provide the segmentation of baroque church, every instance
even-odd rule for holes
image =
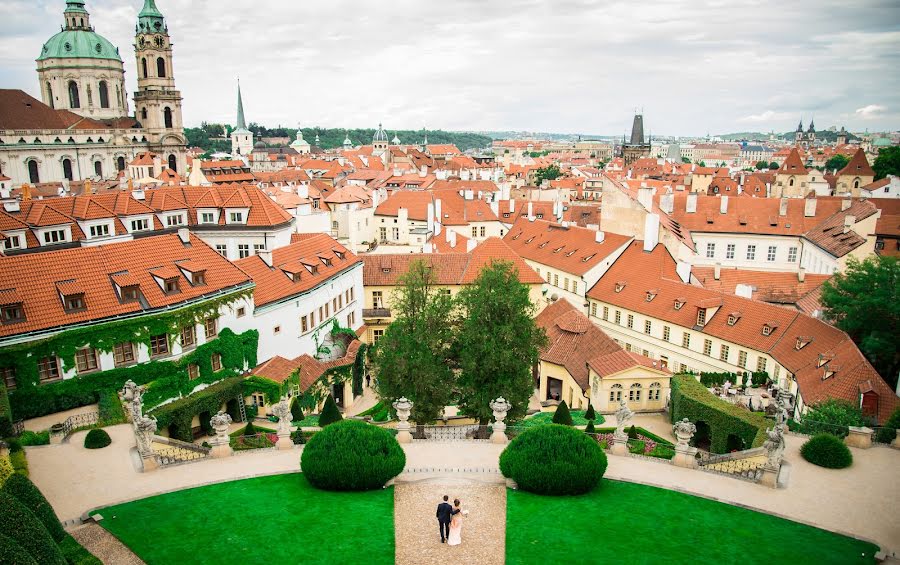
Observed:
[[[12,187],[30,184],[115,179],[140,154],[149,151],[159,156],[165,166],[180,174],[186,171],[186,142],[182,121],[182,96],[175,86],[172,47],[165,19],[153,0],[145,0],[136,25],[134,46],[137,65],[137,89],[133,98],[135,113],[131,116],[124,78],[124,65],[118,48],[94,31],[84,0],[66,0],[62,29],[44,44],[36,60],[41,101],[19,89],[0,89],[0,178],[8,176]]]

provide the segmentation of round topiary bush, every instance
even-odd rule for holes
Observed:
[[[849,449],[840,438],[830,434],[818,434],[809,439],[801,448],[801,456],[812,464],[827,468],[836,469],[842,469],[848,467],[852,464],[852,455]]]
[[[0,554],[3,558],[2,563],[9,565],[38,565],[34,558],[18,544],[7,536],[0,534]]]
[[[84,443],[84,447],[88,449],[99,449],[108,446],[111,442],[111,438],[105,430],[98,428],[90,430],[85,437]]]
[[[14,497],[0,490],[0,534],[9,538],[27,552],[34,560],[43,565],[65,565],[66,561],[57,545],[36,516]]]
[[[569,409],[564,399],[557,407],[552,420],[553,423],[562,425],[571,426],[573,425],[573,420]]]
[[[504,476],[515,481],[521,490],[548,495],[574,495],[589,492],[598,484],[607,467],[607,459],[600,446],[592,437],[576,429],[561,425],[552,424],[533,427],[523,432],[513,439],[500,456],[500,469]]]
[[[14,497],[27,508],[39,519],[53,539],[58,543],[66,537],[66,533],[52,507],[37,487],[24,475],[17,473],[10,477],[2,487],[2,491]]]
[[[344,420],[327,426],[310,438],[303,451],[301,458],[301,470],[312,485],[320,489],[340,491],[356,491],[382,488],[385,483],[403,471],[406,460],[405,453],[391,433],[384,429],[357,420]]]

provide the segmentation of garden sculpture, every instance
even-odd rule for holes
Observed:
[[[157,430],[157,421],[155,417],[140,416],[137,420],[134,421],[135,434],[137,442],[137,448],[139,453],[143,455],[152,453],[152,439]]]
[[[688,418],[685,418],[673,425],[673,432],[677,439],[677,447],[682,448],[688,447],[689,442],[697,430],[696,425],[688,420]]]
[[[783,424],[779,424],[774,427],[766,430],[767,438],[763,446],[767,452],[767,461],[766,466],[771,469],[778,469],[780,465],[785,447],[783,435]]]
[[[413,403],[403,396],[392,404],[393,407],[396,411],[398,419],[397,430],[397,434],[396,438],[399,443],[409,443],[413,440],[410,431],[410,425],[408,421],[413,405]]]
[[[489,406],[493,412],[494,422],[493,427],[493,431],[490,438],[493,443],[506,443],[508,439],[505,433],[506,425],[504,421],[512,405],[501,396],[490,403]]]
[[[227,436],[227,431],[229,426],[232,422],[232,417],[224,411],[220,411],[210,419],[210,424],[213,428],[216,434],[216,436],[211,443],[215,445],[228,444],[229,440]]]
[[[615,412],[617,424],[614,436],[617,438],[624,438],[628,435],[623,431],[628,422],[632,419],[634,412],[629,409],[625,401],[621,399],[619,408]]]

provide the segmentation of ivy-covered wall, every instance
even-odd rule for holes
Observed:
[[[4,383],[0,382],[0,438],[8,437],[13,435],[12,419],[11,410],[7,393]]]
[[[182,355],[179,359],[171,361],[152,361],[132,366],[103,371],[43,385],[24,385],[9,394],[14,419],[28,419],[94,403],[104,391],[119,391],[128,379],[148,387],[144,397],[146,410],[170,398],[188,395],[197,385],[213,382],[241,372],[248,366],[255,366],[257,362],[258,331],[250,330],[237,334],[225,327],[216,338]],[[215,353],[221,355],[222,369],[216,372],[212,372],[211,359]],[[200,374],[198,378],[191,380],[188,375],[188,364],[197,364]],[[116,343],[127,339],[126,334],[119,334]],[[36,359],[30,358],[30,364],[36,366]],[[89,344],[96,347],[93,339]]]
[[[243,396],[246,397],[256,392],[263,393],[268,404],[273,404],[278,402],[280,398],[288,393],[292,385],[299,383],[299,374],[295,371],[291,376],[282,383],[278,383],[263,376],[253,375],[243,380]]]
[[[191,423],[194,416],[216,414],[220,407],[242,394],[243,378],[237,376],[227,378],[191,395],[158,407],[149,411],[149,415],[157,418],[158,429],[162,430],[167,427],[171,438],[189,442],[193,440],[193,436]],[[201,427],[208,427],[209,422],[203,422],[201,417]]]

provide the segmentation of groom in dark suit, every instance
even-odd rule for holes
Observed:
[[[441,543],[444,543],[449,535],[449,528],[453,512],[452,506],[448,503],[449,497],[445,494],[442,501],[437,507],[436,516],[439,523],[441,538]]]

